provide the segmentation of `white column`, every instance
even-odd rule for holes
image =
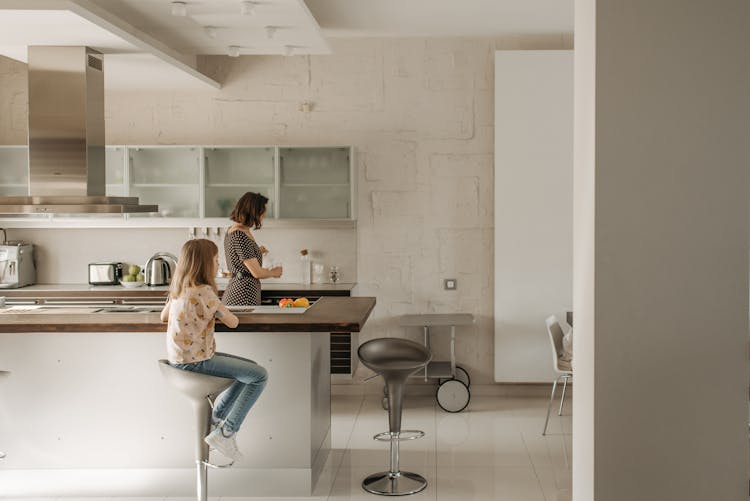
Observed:
[[[573,52],[566,50],[521,50],[495,52],[495,196],[494,301],[495,341],[494,376],[497,382],[550,382],[557,376],[553,370],[550,343],[544,320],[553,313],[562,321],[572,305],[572,256],[573,84]]]
[[[747,364],[748,308],[748,205],[747,172],[750,167],[750,63],[748,59],[750,4],[745,0],[576,0],[576,54],[574,302],[575,316],[575,370],[573,498],[577,501],[748,499]]]

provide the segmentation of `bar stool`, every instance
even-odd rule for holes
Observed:
[[[424,432],[416,430],[401,430],[403,394],[407,378],[417,371],[424,368],[431,358],[431,352],[423,345],[409,340],[397,338],[378,338],[363,343],[358,350],[358,356],[364,365],[383,377],[388,391],[389,431],[375,435],[374,440],[390,441],[390,471],[376,473],[368,476],[362,483],[363,489],[374,494],[392,496],[415,494],[425,489],[427,485],[425,478],[415,473],[399,470],[399,441],[416,439],[424,436]]]
[[[215,397],[233,384],[236,380],[202,374],[184,370],[171,366],[168,361],[163,359],[158,361],[162,375],[168,383],[188,398],[193,408],[196,426],[195,433],[195,456],[197,475],[197,497],[199,501],[207,501],[207,467],[217,468],[230,467],[232,463],[220,466],[209,463],[209,448],[204,439],[210,430],[211,411]]]

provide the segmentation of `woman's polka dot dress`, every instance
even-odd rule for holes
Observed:
[[[259,279],[253,277],[242,261],[247,259],[256,258],[261,266],[263,258],[258,244],[243,231],[234,231],[225,233],[224,244],[227,266],[232,274],[221,301],[226,305],[260,305],[261,295],[261,284]]]

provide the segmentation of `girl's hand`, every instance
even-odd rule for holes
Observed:
[[[267,248],[266,247],[261,245],[259,248],[261,253],[261,254],[265,254],[269,252]]]
[[[276,267],[275,267],[270,270],[271,274],[272,277],[276,278],[280,278],[282,275],[283,271],[283,267],[282,266],[278,266]]]
[[[170,302],[171,297],[168,297],[166,302],[161,312],[160,316],[160,320],[163,322],[167,322],[169,318]]]

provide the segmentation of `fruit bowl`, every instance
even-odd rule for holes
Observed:
[[[120,281],[120,285],[126,288],[135,288],[140,287],[144,285],[144,281],[140,281],[130,282]]]

